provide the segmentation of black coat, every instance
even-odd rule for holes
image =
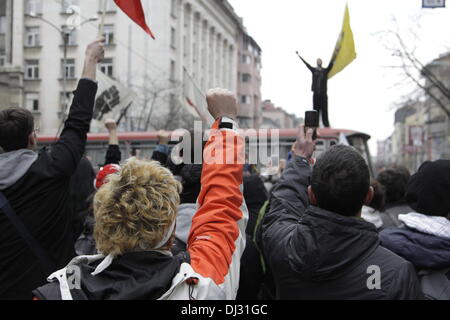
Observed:
[[[80,273],[80,290],[71,290],[71,295],[74,300],[154,300],[159,298],[170,289],[173,279],[179,271],[182,263],[189,263],[190,259],[188,253],[181,253],[175,256],[170,256],[154,251],[129,252],[115,258],[109,267],[100,274],[95,276],[91,275],[102,260],[98,260],[91,263],[81,260],[80,262],[73,264],[79,267]],[[59,282],[55,281],[47,284],[33,291],[33,296],[41,300],[61,300],[61,294]]]
[[[95,82],[83,79],[79,82],[70,112],[60,139],[50,149],[42,149],[37,159],[21,179],[12,186],[3,191],[16,213],[31,233],[47,253],[54,264],[54,270],[64,267],[75,254],[74,250],[73,217],[73,211],[70,207],[70,185],[71,177],[75,172],[85,149],[87,134],[92,116],[97,86]],[[0,214],[0,299],[32,299],[31,291],[37,287],[45,283],[48,275],[42,268],[38,260],[5,216]]]
[[[271,200],[271,211],[264,217],[262,231],[263,251],[274,277],[276,286],[276,298],[282,299],[423,299],[419,282],[412,264],[388,250],[380,246],[376,229],[373,225],[357,217],[347,217],[312,206],[308,207],[307,187],[309,183],[310,171],[309,165],[297,156],[287,167],[282,179],[273,192]],[[380,289],[369,289],[368,283],[373,283],[370,277],[373,275],[372,266],[378,267],[380,271]]]

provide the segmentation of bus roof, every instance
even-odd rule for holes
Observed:
[[[290,138],[295,139],[298,129],[294,128],[292,129],[242,129],[242,134],[247,136],[264,135],[271,136],[274,130],[278,130],[278,134],[280,138]],[[342,132],[346,136],[360,136],[369,141],[370,136],[364,133],[346,129],[318,128],[318,137],[323,139],[338,138]],[[155,131],[151,132],[123,132],[117,134],[120,141],[152,141],[157,140],[158,132]],[[107,142],[109,138],[108,133],[90,133],[87,138],[88,142]],[[44,143],[52,143],[56,141],[57,137],[53,135],[39,135],[38,138],[39,142]]]

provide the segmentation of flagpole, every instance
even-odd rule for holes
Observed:
[[[206,96],[189,73],[185,66],[183,69],[184,72],[188,77],[192,83],[206,101]],[[194,108],[201,119],[205,124],[209,125],[208,122],[208,121],[202,113],[195,104],[186,97],[189,101],[190,102],[189,104]]]
[[[102,14],[99,29],[99,37],[102,37],[104,33],[104,29],[106,13],[107,5],[107,0],[103,0],[102,5]]]
[[[205,94],[192,77],[187,70],[186,67],[183,67],[184,71],[197,89],[202,95],[202,98],[203,96],[206,100],[206,96]]]

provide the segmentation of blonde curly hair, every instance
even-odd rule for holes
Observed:
[[[98,250],[104,254],[120,255],[126,252],[151,250],[161,241],[176,218],[178,205],[180,200],[181,185],[173,176],[171,172],[154,161],[149,162],[130,158],[118,173],[108,176],[108,181],[98,191],[94,200],[94,211],[95,221],[94,236]]]

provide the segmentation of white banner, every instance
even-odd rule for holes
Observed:
[[[117,121],[120,117],[122,113],[133,101],[136,96],[136,93],[119,82],[109,77],[99,70],[97,72],[98,89],[94,109],[94,115],[91,124],[91,133],[105,132],[104,121],[108,119],[113,119]]]

